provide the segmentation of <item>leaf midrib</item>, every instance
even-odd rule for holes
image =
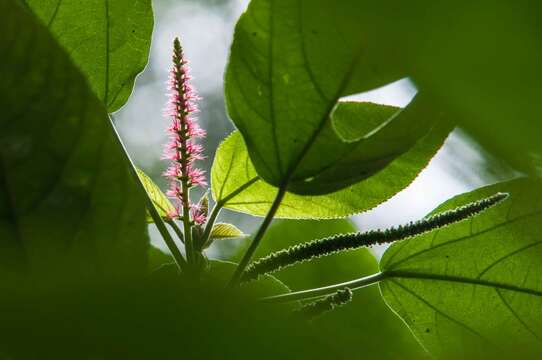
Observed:
[[[319,122],[317,127],[310,137],[305,145],[300,152],[298,157],[287,170],[283,180],[283,183],[287,185],[297,168],[311,148],[324,128],[326,121],[330,116],[337,103],[337,101],[346,88],[348,84],[351,75],[354,71],[356,64],[358,63],[361,56],[362,49],[362,45],[360,42],[351,63],[348,68],[337,90],[332,99],[329,100],[329,104]],[[298,5],[300,10],[300,14],[302,13],[302,9],[300,0],[298,0]],[[314,83],[315,88],[319,87],[318,83]],[[310,70],[310,66],[307,62],[306,67]],[[304,40],[301,45],[304,49]],[[312,76],[310,80],[313,80]]]
[[[386,278],[397,279],[410,279],[425,280],[440,281],[475,285],[518,292],[536,296],[542,297],[542,290],[537,290],[515,285],[495,281],[472,278],[461,276],[434,274],[421,273],[409,271],[384,271],[383,273]]]

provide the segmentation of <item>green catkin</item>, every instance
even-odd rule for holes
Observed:
[[[248,266],[242,277],[242,281],[256,280],[260,275],[274,272],[297,263],[332,254],[337,252],[381,244],[386,244],[405,239],[418,235],[461,221],[479,213],[495,205],[508,197],[507,193],[498,193],[487,198],[447,211],[413,222],[384,230],[376,230],[360,233],[341,234],[296,245],[273,253],[254,262]]]
[[[327,312],[331,311],[337,307],[342,306],[346,304],[351,301],[353,295],[351,290],[349,288],[345,288],[337,291],[333,294],[326,297],[307,304],[298,309],[293,312],[293,317],[301,319],[310,320],[315,318]]]

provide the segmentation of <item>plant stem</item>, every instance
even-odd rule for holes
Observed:
[[[271,206],[248,249],[239,263],[231,280],[228,286],[232,287],[239,284],[241,276],[253,255],[264,235],[271,222],[274,217],[277,210],[286,192],[286,186],[282,185],[279,189]]]
[[[188,151],[187,143],[187,139],[184,137],[188,130],[185,121],[181,121],[181,133],[184,135],[180,137],[180,149],[177,149],[178,154],[180,152],[180,163],[182,176],[180,179],[181,189],[182,217],[185,242],[185,249],[188,263],[193,264],[195,260],[190,217],[190,208],[189,189],[190,187],[188,169],[189,164],[188,161],[190,155]]]
[[[190,206],[188,196],[189,198],[188,183],[185,179],[182,182],[182,201],[183,213],[182,217],[184,230],[185,242],[185,246],[187,257],[188,263],[193,263],[194,259],[194,249],[192,241],[191,227],[190,220]]]
[[[184,238],[183,234],[181,230],[177,225],[174,220],[168,220],[167,222],[174,231],[180,240],[184,243]]]
[[[259,180],[259,177],[255,177],[250,180],[235,190],[227,196],[220,200],[216,202],[210,215],[205,228],[203,236],[203,241],[204,245],[203,247],[204,249],[210,240],[210,234],[214,225],[215,221],[221,210],[228,201],[233,198]]]
[[[167,246],[173,256],[178,267],[181,271],[185,271],[187,266],[186,260],[185,260],[175,242],[168,231],[161,217],[158,213],[153,203],[145,189],[143,184],[137,173],[135,166],[128,153],[112,120],[112,116],[109,116],[109,122],[110,126],[120,148],[121,148],[129,169],[137,185],[140,192],[144,197],[146,201],[146,206],[156,226]]]
[[[349,288],[353,291],[365,287],[376,284],[386,278],[387,274],[381,272],[372,275],[349,281],[328,286],[317,288],[288,293],[262,298],[260,301],[272,303],[278,303],[310,299],[324,296],[345,288]]]
[[[209,242],[209,237],[217,217],[220,212],[221,208],[223,207],[223,203],[221,202],[217,202],[213,208],[206,224],[203,236],[203,242],[204,246],[201,248],[205,248],[207,243]]]

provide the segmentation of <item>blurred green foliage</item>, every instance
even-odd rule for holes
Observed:
[[[401,321],[385,305],[376,286],[356,291],[351,302],[315,320],[311,325],[321,337],[321,341],[326,343],[334,349],[334,358],[339,359],[366,358],[397,359],[419,359],[427,356]],[[301,290],[343,282],[359,277],[372,274],[378,271],[377,261],[367,248],[332,255],[309,262],[301,263],[277,272],[275,276],[293,290]],[[347,220],[308,221],[281,220],[270,228],[256,254],[255,258],[292,245],[340,233],[354,232],[358,230]],[[240,256],[244,251],[243,246],[239,251]]]
[[[421,90],[432,94],[440,108],[450,113],[458,124],[463,127],[498,156],[506,160],[517,169],[532,173],[538,173],[540,167],[542,123],[539,118],[538,104],[542,88],[542,47],[540,43],[541,29],[540,24],[542,11],[540,3],[533,1],[492,1],[486,0],[473,2],[423,1],[416,0],[407,2],[350,2],[362,10],[358,19],[363,28],[362,33],[369,47],[378,47],[383,55],[377,59],[379,66],[392,73],[401,73],[412,78]]]
[[[145,273],[147,242],[144,205],[109,126],[106,109],[90,90],[84,77],[71,62],[67,54],[55,41],[44,26],[28,12],[14,2],[5,0],[0,3],[0,52],[4,54],[0,67],[0,106],[2,110],[0,140],[0,268],[3,272],[13,272],[63,281],[66,274],[71,279],[79,277],[77,282],[94,281],[95,277],[111,279]]]

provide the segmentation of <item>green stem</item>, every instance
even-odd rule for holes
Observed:
[[[183,214],[182,218],[184,230],[185,242],[185,246],[187,257],[188,263],[194,263],[194,249],[192,239],[191,227],[190,220],[190,206],[188,196],[189,198],[188,183],[185,179],[182,182],[182,200]]]
[[[183,234],[181,230],[177,225],[174,220],[168,220],[167,222],[174,231],[180,240],[184,243],[184,238]]]
[[[243,257],[239,263],[233,276],[229,284],[230,287],[238,285],[240,280],[241,276],[253,255],[256,249],[261,241],[275,214],[286,192],[286,186],[284,185],[279,188],[279,189],[277,194],[269,210],[259,228],[254,238],[246,252]]]
[[[385,279],[388,275],[381,272],[372,275],[349,281],[328,286],[293,292],[262,298],[261,301],[271,303],[279,303],[302,300],[310,299],[324,296],[345,288],[351,289],[352,291],[375,284]]]
[[[217,201],[210,215],[204,231],[203,240],[204,245],[203,249],[211,239],[209,237],[217,217],[223,207],[229,200],[233,198],[259,180],[259,177],[254,177],[222,199]]]
[[[203,234],[204,244],[208,243],[210,239],[209,238],[213,229],[213,225],[215,224],[216,218],[226,203],[235,197],[240,193],[244,191],[253,184],[260,179],[257,175],[233,191],[227,196],[220,200],[216,202],[215,206],[209,217],[209,221],[207,221],[207,225],[205,225],[205,231]]]
[[[213,208],[206,224],[203,236],[203,241],[202,241],[204,245],[202,248],[206,248],[206,246],[210,239],[209,240],[210,234],[211,232],[217,217],[221,210],[223,206],[223,202],[217,202]]]
[[[179,249],[167,229],[161,217],[156,209],[143,184],[137,173],[135,166],[128,153],[113,122],[111,117],[109,117],[109,124],[120,148],[121,148],[129,169],[138,186],[139,191],[144,197],[146,201],[146,206],[157,228],[171,253],[174,258],[177,265],[181,271],[186,270],[187,264]]]

